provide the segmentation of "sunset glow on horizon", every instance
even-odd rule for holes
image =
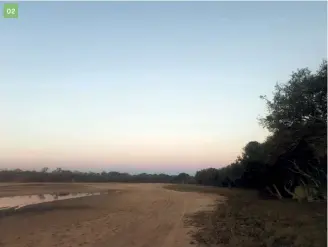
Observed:
[[[20,17],[15,21],[8,19],[0,21],[0,32],[7,35],[0,40],[1,47],[5,47],[0,64],[0,168],[38,169],[45,166],[71,169],[168,172],[191,172],[208,167],[222,167],[234,161],[249,141],[263,141],[269,133],[258,124],[258,117],[265,114],[265,103],[260,99],[260,95],[271,96],[275,83],[287,81],[292,71],[304,67],[315,69],[327,53],[326,42],[325,10],[319,2],[140,2],[21,2],[20,7]],[[96,17],[89,16],[93,11],[97,13]]]

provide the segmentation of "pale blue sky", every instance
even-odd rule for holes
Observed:
[[[223,166],[233,161],[247,142],[253,140],[262,141],[267,133],[258,125],[257,117],[265,111],[264,103],[258,97],[262,94],[271,94],[276,82],[286,81],[293,70],[302,67],[317,68],[327,53],[326,2],[103,2],[26,2],[19,4],[19,19],[0,19],[0,76],[0,167],[16,167],[27,168],[44,166],[91,170],[112,169],[127,171],[162,171],[167,172],[186,171],[190,172],[209,166]]]

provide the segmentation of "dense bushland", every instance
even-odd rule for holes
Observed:
[[[290,80],[283,84],[277,84],[273,93],[273,99],[269,100],[266,96],[261,96],[267,107],[267,114],[259,119],[260,124],[269,130],[270,134],[264,142],[251,141],[244,147],[242,155],[234,162],[228,166],[220,169],[209,168],[197,172],[195,179],[199,184],[229,187],[239,187],[257,189],[263,194],[279,197],[305,197],[309,199],[322,199],[326,197],[327,177],[327,61],[324,61],[315,73],[306,68],[300,69],[292,74]]]

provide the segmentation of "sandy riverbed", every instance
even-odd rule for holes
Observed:
[[[188,233],[192,228],[184,225],[184,219],[187,214],[206,209],[213,204],[216,197],[210,194],[205,194],[185,192],[179,192],[165,189],[159,184],[116,184],[111,184],[5,184],[0,185],[0,196],[36,194],[62,191],[64,190],[69,192],[110,190],[108,194],[96,196],[44,203],[16,214],[0,218],[0,246],[51,247],[55,246],[62,247],[88,246],[99,247],[181,247],[194,246]]]

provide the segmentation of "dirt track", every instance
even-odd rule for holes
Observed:
[[[191,244],[191,239],[188,233],[191,229],[184,226],[184,216],[195,211],[206,209],[209,205],[213,205],[215,199],[214,195],[185,192],[180,192],[164,189],[162,185],[154,184],[91,184],[89,189],[114,189],[107,195],[95,196],[49,203],[21,213],[0,218],[0,246],[53,247],[51,246],[66,247],[84,246],[103,247],[178,247],[196,246]]]

